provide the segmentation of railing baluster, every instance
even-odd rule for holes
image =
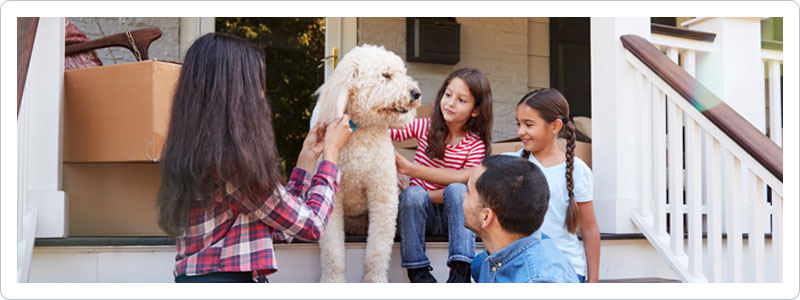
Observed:
[[[706,135],[706,148],[708,152],[706,163],[708,185],[706,191],[705,189],[708,209],[707,218],[708,233],[707,238],[708,245],[711,255],[711,271],[710,275],[711,282],[722,282],[722,255],[717,255],[722,253],[722,220],[721,195],[720,191],[721,187],[721,161],[720,143],[710,135]]]
[[[685,116],[685,137],[686,143],[685,147],[686,171],[686,203],[688,207],[688,243],[689,265],[690,271],[695,278],[704,278],[703,271],[703,260],[702,255],[703,251],[702,224],[702,192],[701,185],[702,181],[701,172],[702,167],[700,158],[702,154],[700,141],[702,132],[700,126],[691,117]]]
[[[679,53],[678,48],[674,47],[668,47],[667,50],[667,55],[675,64],[679,64]]]
[[[683,69],[692,76],[696,78],[696,52],[693,50],[685,50],[683,55],[684,61]]]
[[[669,98],[667,108],[668,114],[667,118],[668,128],[668,155],[669,159],[668,164],[668,190],[670,210],[670,225],[671,247],[673,254],[677,257],[685,256],[683,248],[684,244],[683,239],[684,232],[683,219],[683,164],[682,160],[683,156],[682,137],[682,110]]]
[[[783,231],[783,198],[779,195],[778,195],[773,188],[771,195],[772,205],[772,245],[775,270],[775,274],[776,282],[781,283],[783,282]]]
[[[778,146],[782,146],[782,111],[781,98],[780,65],[779,61],[770,60],[768,69],[769,75],[768,81],[769,91],[769,108],[770,112],[769,116],[770,124],[770,137]]]
[[[726,244],[728,252],[729,272],[728,282],[742,282],[742,237],[741,224],[742,220],[741,215],[741,182],[741,162],[728,151],[726,149],[725,154],[725,167],[726,184],[725,195],[727,212],[726,217],[726,222],[727,240]]]
[[[653,166],[655,176],[653,180],[654,187],[652,201],[655,201],[655,225],[658,235],[666,235],[666,218],[667,214],[666,207],[667,183],[667,175],[665,171],[666,165],[666,151],[667,147],[666,142],[666,105],[664,92],[654,86],[652,91],[654,99],[653,108]]]
[[[643,74],[638,73],[637,78],[637,98],[642,99],[637,101],[637,105],[641,108],[639,115],[639,130],[641,162],[640,164],[642,177],[639,207],[641,215],[648,218],[651,214],[650,195],[652,195],[652,177],[653,171],[651,162],[652,160],[652,143],[649,139],[652,132],[652,104],[653,102],[650,82],[645,78]]]
[[[750,232],[748,238],[749,249],[752,265],[753,282],[764,282],[764,230],[763,226],[765,217],[764,214],[764,208],[766,200],[765,195],[765,190],[763,180],[748,170],[747,175],[748,181],[750,185],[749,191],[751,206],[752,219]]]

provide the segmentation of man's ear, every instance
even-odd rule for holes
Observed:
[[[487,207],[483,207],[485,208],[482,208],[480,213],[481,223],[481,229],[485,229],[492,225],[492,223],[496,222],[496,215],[492,209]]]

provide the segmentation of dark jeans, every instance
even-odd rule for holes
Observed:
[[[175,278],[175,283],[253,283],[252,272],[214,272],[206,274],[193,276],[180,275]],[[262,282],[267,283],[269,282],[265,277]]]

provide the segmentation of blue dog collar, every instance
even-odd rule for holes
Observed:
[[[351,129],[352,130],[354,131],[356,129],[357,125],[351,120],[349,120],[349,125]]]

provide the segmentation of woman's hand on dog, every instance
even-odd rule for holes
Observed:
[[[324,149],[324,139],[327,126],[326,124],[316,124],[309,132],[303,143],[301,151],[297,161],[297,167],[305,170],[309,172],[313,171],[315,165],[318,158]]]
[[[349,115],[345,114],[343,116],[331,122],[327,127],[324,136],[324,140],[323,159],[336,163],[340,150],[348,143],[353,132],[349,123],[350,119]]]

